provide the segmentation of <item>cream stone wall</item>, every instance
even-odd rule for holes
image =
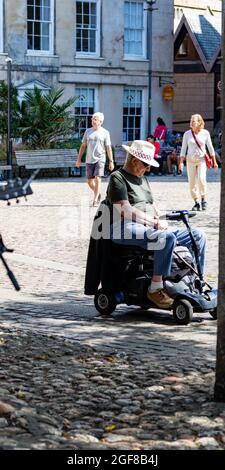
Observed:
[[[174,8],[179,7],[184,9],[190,9],[190,8],[194,9],[205,10],[209,8],[214,12],[221,12],[222,8],[222,1],[220,0],[174,0]]]
[[[55,0],[55,17],[53,53],[48,55],[37,53],[27,53],[27,13],[25,0],[4,0],[4,35],[3,54],[0,54],[0,80],[6,80],[6,69],[5,58],[9,55],[12,59],[12,81],[17,85],[22,85],[28,81],[39,80],[48,86],[62,86],[65,90],[64,98],[75,94],[76,87],[96,87],[98,97],[97,106],[105,115],[105,124],[109,129],[111,133],[113,144],[120,144],[122,139],[122,125],[123,91],[125,87],[141,89],[143,94],[141,137],[145,138],[148,132],[148,103],[149,69],[152,69],[152,93],[151,110],[152,120],[151,129],[155,124],[156,116],[162,116],[170,127],[172,119],[172,105],[163,101],[162,94],[162,89],[159,85],[159,76],[171,80],[173,76],[173,0],[157,0],[157,9],[153,13],[153,40],[152,44],[153,56],[153,62],[150,66],[148,55],[138,60],[125,60],[123,51],[124,31],[124,0],[100,0],[101,9],[100,57],[81,57],[76,53],[75,28],[76,21],[75,14],[75,0]],[[146,31],[146,44],[151,44],[151,41]],[[147,2],[143,0],[144,8],[148,6]]]

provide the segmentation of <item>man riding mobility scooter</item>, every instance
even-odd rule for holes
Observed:
[[[172,309],[176,321],[181,324],[187,324],[192,320],[193,311],[209,311],[215,318],[216,312],[217,293],[203,279],[203,275],[205,255],[205,235],[199,230],[190,228],[188,211],[180,211],[174,212],[167,217],[173,220],[182,220],[186,227],[183,231],[175,228],[170,229],[167,222],[162,220],[160,213],[155,203],[148,179],[145,173],[150,171],[151,167],[158,166],[158,162],[154,159],[155,147],[149,142],[135,139],[130,146],[122,145],[128,154],[123,166],[111,174],[108,186],[106,199],[101,205],[94,221],[88,256],[85,283],[85,294],[94,295],[96,309],[102,314],[109,314],[113,312],[118,304],[123,303],[137,305],[147,309],[151,307],[163,309]],[[101,290],[98,289],[101,282]]]
[[[135,246],[121,246],[101,236],[101,225],[100,221],[104,212],[104,200],[99,208],[94,221],[87,262],[85,285],[85,295],[94,295],[94,303],[98,312],[103,315],[110,315],[119,304],[136,305],[146,310],[151,308],[156,309],[156,305],[147,298],[147,291],[153,270],[153,263],[154,253],[139,248]],[[170,220],[182,221],[187,228],[192,244],[193,255],[186,247],[177,245],[174,250],[171,275],[164,280],[164,285],[168,293],[174,300],[172,308],[174,320],[179,324],[185,325],[192,321],[193,312],[209,312],[213,318],[217,319],[217,290],[212,288],[208,283],[204,281],[200,266],[198,248],[189,223],[189,218],[197,214],[186,210],[170,212],[166,217]],[[96,237],[97,230],[100,236]]]

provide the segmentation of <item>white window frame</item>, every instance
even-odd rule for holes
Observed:
[[[95,3],[96,5],[96,20],[97,18],[96,27],[96,50],[95,52],[76,51],[76,56],[79,57],[84,57],[95,58],[100,57],[100,25],[101,5],[101,0],[76,0],[76,4],[77,6],[77,1],[80,1],[82,3]],[[76,42],[77,44],[77,35],[75,30],[75,34]],[[75,22],[75,29],[76,27],[76,20]]]
[[[54,23],[55,19],[54,14],[54,1],[56,0],[50,0],[50,13],[49,32],[49,50],[48,50],[28,49],[28,46],[27,49],[27,55],[30,56],[52,56],[54,53]],[[28,16],[27,18],[27,30],[28,28]],[[27,41],[28,39],[28,31],[27,33]],[[26,7],[27,5],[28,0],[26,2]]]
[[[99,97],[98,94],[98,89],[97,87],[83,84],[77,84],[76,88],[75,89],[75,97],[78,97],[78,90],[94,90],[94,95],[93,110],[93,114],[98,108]],[[77,115],[74,109],[74,112],[75,118],[79,117],[78,113]],[[76,102],[75,100],[75,104],[74,108],[76,108]],[[80,138],[80,134],[76,137]],[[87,114],[87,116],[90,116],[90,114]]]
[[[143,22],[142,41],[142,53],[140,54],[129,54],[125,53],[125,42],[124,45],[124,59],[128,60],[146,60],[147,58],[147,9],[145,9],[145,3],[147,4],[145,1],[141,0],[125,0],[124,5],[125,8],[125,2],[134,3],[139,3],[143,5]],[[124,38],[125,36],[125,21],[124,23]]]
[[[124,108],[124,92],[126,91],[130,91],[141,92],[141,106],[140,125],[140,135],[139,139],[142,139],[143,137],[143,131],[144,113],[144,102],[145,94],[144,89],[137,87],[128,86],[130,87],[125,86],[123,90],[123,110]],[[129,139],[124,139],[124,132],[122,129],[122,140],[125,144],[125,142],[129,142]],[[134,141],[136,137],[133,135],[132,139],[130,140]],[[137,115],[132,114],[129,116],[134,117]],[[124,111],[123,113],[123,119],[124,117]]]
[[[3,53],[3,0],[0,0],[0,53]]]

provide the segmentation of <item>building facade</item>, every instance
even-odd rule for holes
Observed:
[[[174,0],[174,23],[176,28],[183,14],[188,13],[198,14],[205,15],[209,14],[216,15],[220,15],[222,10],[222,0]]]
[[[174,2],[176,27],[174,41],[174,76],[176,84],[175,89],[175,95],[173,105],[173,128],[179,131],[184,131],[189,127],[190,117],[192,114],[199,113],[203,116],[207,127],[211,132],[221,117],[221,78],[220,67],[221,45],[221,14],[222,2],[219,0],[203,0],[199,1],[195,0],[175,0]],[[179,12],[182,14],[179,19]]]
[[[0,0],[0,80],[6,80],[6,57],[12,58],[12,81],[18,88],[21,100],[25,91],[37,86],[45,91],[53,87],[64,87],[64,99],[76,96],[74,111],[76,125],[76,135],[80,134],[90,123],[90,116],[95,111],[102,111],[105,115],[105,127],[109,129],[114,145],[137,138],[145,138],[155,125],[156,117],[161,116],[171,127],[172,119],[172,102],[163,99],[163,84],[172,81],[173,73],[173,0],[157,0],[153,11],[149,10],[149,1],[141,0],[63,0]]]

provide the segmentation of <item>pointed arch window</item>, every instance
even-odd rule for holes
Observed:
[[[187,33],[181,44],[178,51],[177,55],[180,57],[187,57],[188,55],[188,36]]]

